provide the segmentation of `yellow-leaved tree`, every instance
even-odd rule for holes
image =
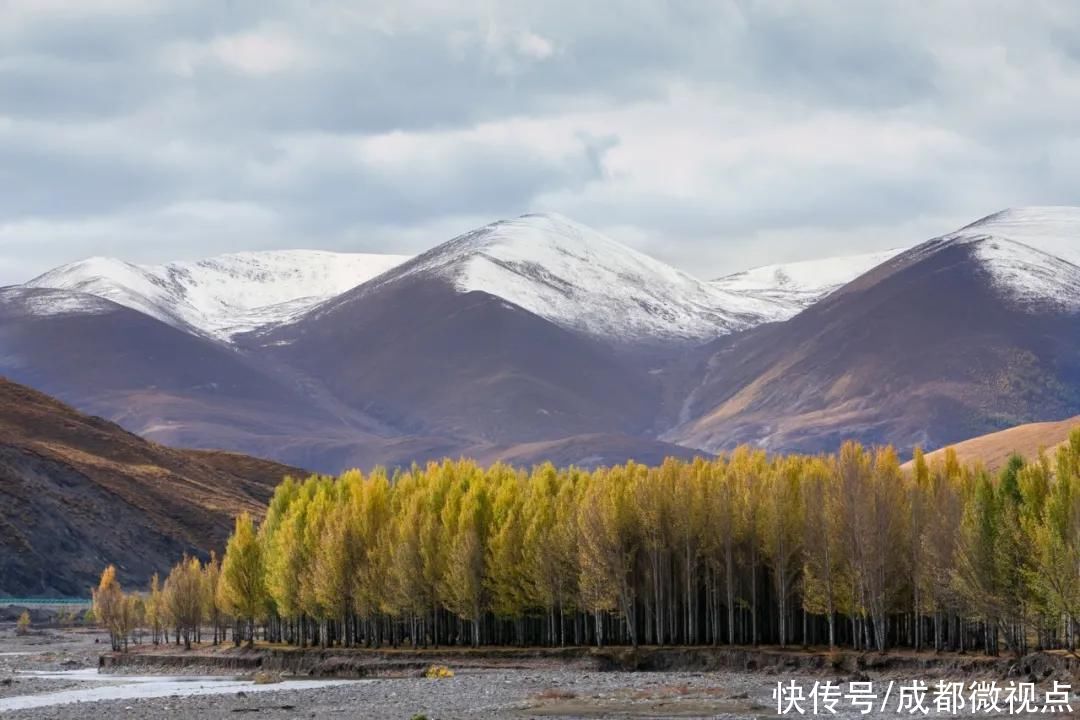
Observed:
[[[765,479],[764,489],[765,501],[762,506],[761,521],[761,535],[764,554],[771,570],[776,602],[778,636],[779,646],[784,647],[792,633],[789,624],[792,601],[802,567],[803,515],[801,480],[803,472],[803,461],[796,456],[774,461]]]
[[[262,551],[251,516],[246,512],[236,518],[234,531],[228,542],[220,573],[218,596],[222,608],[239,622],[246,624],[245,633],[249,648],[254,645],[255,623],[264,613],[267,600]],[[234,633],[235,643],[240,644],[240,638]]]
[[[170,619],[175,627],[177,643],[182,639],[186,649],[190,649],[195,640],[203,619],[204,604],[202,565],[197,557],[185,557],[171,571],[165,582],[163,593],[165,605]]]
[[[92,600],[94,617],[100,625],[109,631],[112,651],[120,651],[123,647],[123,632],[124,598],[122,589],[117,579],[115,566],[109,565],[102,573],[98,587],[92,591]]]

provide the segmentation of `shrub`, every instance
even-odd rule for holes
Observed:
[[[437,679],[450,678],[454,677],[454,673],[451,669],[444,665],[432,665],[425,671],[425,677],[429,679]]]
[[[28,611],[24,610],[17,621],[16,632],[17,635],[25,635],[29,632],[31,621]]]
[[[280,675],[276,675],[265,671],[260,671],[255,674],[254,678],[254,682],[256,685],[271,684],[279,683],[283,681]]]

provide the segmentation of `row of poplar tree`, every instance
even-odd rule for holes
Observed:
[[[485,469],[470,461],[443,461],[388,476],[382,471],[284,481],[277,489],[259,526],[241,515],[221,562],[184,558],[159,588],[156,577],[145,605],[154,640],[195,641],[206,624],[217,642],[231,625],[235,638],[307,645],[779,644],[842,645],[883,651],[890,646],[999,652],[1074,645],[1080,618],[1080,434],[1079,430],[1052,456],[1013,458],[998,475],[960,462],[950,450],[929,464],[920,452],[903,469],[894,450],[846,443],[835,456],[771,455],[744,447],[716,459],[668,460],[656,468],[633,463],[590,471],[541,465],[527,471],[499,464]]]

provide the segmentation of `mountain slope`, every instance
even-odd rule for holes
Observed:
[[[236,337],[238,347],[316,379],[335,397],[403,433],[448,438],[471,447],[561,440],[573,435],[653,437],[658,409],[663,401],[655,369],[658,357],[670,357],[689,345],[763,320],[758,311],[767,305],[715,289],[567,219],[548,215],[532,215],[496,223],[453,239],[280,326]]]
[[[308,448],[340,440],[351,442],[386,429],[369,417],[340,405],[317,384],[303,383],[286,368],[279,368],[214,341],[179,330],[149,316],[95,296],[60,290],[0,288],[0,374],[48,393],[89,412],[105,416],[146,437],[183,446],[224,448],[299,462],[311,459]]]
[[[295,348],[298,359],[283,358],[286,346],[251,354],[175,328],[136,311],[86,293],[26,288],[0,288],[0,372],[110,419],[150,439],[176,446],[240,451],[326,472],[337,472],[350,467],[395,466],[466,454],[493,460],[504,458],[525,462],[536,456],[515,444],[522,440],[563,438],[558,457],[582,465],[610,457],[650,459],[678,449],[661,443],[616,434],[648,426],[654,389],[627,395],[624,388],[657,384],[633,370],[610,371],[620,363],[609,349],[519,310],[510,313],[500,299],[485,303],[447,291],[418,308],[406,282],[385,306],[373,305],[355,317],[346,312],[342,326],[327,339],[303,341]],[[576,440],[566,435],[596,429],[617,433]],[[508,346],[473,358],[469,354],[491,342]],[[459,382],[446,384],[451,363],[459,363]],[[536,406],[520,409],[537,397]]]
[[[97,258],[56,269],[21,287],[0,291],[0,369],[158,441],[185,447],[224,447],[332,472],[352,465],[395,464],[468,452],[487,457],[534,458],[527,446],[557,448],[560,457],[584,463],[625,454],[638,438],[640,459],[681,450],[654,439],[665,400],[661,365],[693,346],[737,330],[790,317],[822,292],[822,277],[853,273],[864,261],[832,261],[814,270],[816,287],[794,266],[763,281],[727,280],[737,291],[700,281],[558,215],[531,215],[486,226],[448,241],[412,260],[301,251],[229,255],[195,263],[143,266]]]
[[[714,451],[747,441],[778,449],[817,450],[834,447],[844,438],[934,448],[978,434],[1029,421],[1080,413],[1080,314],[1080,267],[1027,246],[971,226],[908,250],[853,281],[789,321],[717,341],[696,368],[698,374],[685,398],[680,424],[664,438]]]
[[[0,370],[156,440],[189,447],[223,447],[328,471],[469,453],[492,458],[533,458],[538,447],[580,462],[619,456],[636,442],[646,455],[682,451],[657,439],[713,451],[744,441],[788,449],[832,448],[842,437],[933,447],[1012,424],[1080,413],[1076,337],[1080,282],[1077,266],[1036,248],[1080,238],[1080,212],[1062,207],[1007,210],[909,250],[769,266],[704,283],[558,215],[530,215],[477,228],[409,260],[298,252],[244,254],[151,268],[98,259],[58,269],[31,282],[63,288],[0,288]]]
[[[468,443],[509,443],[559,438],[580,433],[646,434],[651,428],[660,385],[644,369],[625,360],[607,344],[562,327],[491,294],[475,291],[463,293],[441,276],[414,273],[391,282],[375,281],[342,295],[290,325],[239,340],[243,346],[277,363],[292,367],[324,384],[334,396],[406,434],[440,435]]]
[[[960,441],[950,445],[962,463],[981,462],[988,470],[995,472],[1005,466],[1011,454],[1019,454],[1030,461],[1038,457],[1039,451],[1045,451],[1052,462],[1057,447],[1067,441],[1071,432],[1080,426],[1080,415],[1063,420],[1023,424],[996,432]],[[945,448],[926,454],[926,460],[931,463],[944,457]],[[904,467],[910,467],[910,460]]]
[[[103,419],[84,415],[39,392],[0,377],[0,547],[0,586],[5,594],[85,596],[105,564],[116,562],[123,582],[143,584],[152,572],[165,572],[182,552],[199,553],[222,549],[235,515],[244,511],[259,513],[284,474],[303,474],[296,468],[228,454],[178,451],[146,441]]]
[[[408,256],[292,250],[238,253],[192,262],[174,262],[159,266],[138,265],[111,258],[91,258],[54,269],[26,283],[25,287],[70,290],[100,297],[144,313],[175,327],[222,339],[263,325],[282,322],[407,260]]]
[[[660,465],[668,456],[689,460],[699,456],[710,457],[711,453],[646,438],[620,435],[584,434],[565,438],[519,443],[514,445],[489,447],[479,446],[469,448],[463,455],[484,464],[501,462],[520,467],[528,467],[548,462],[560,467],[574,466],[582,468],[623,464],[630,460],[647,465]]]

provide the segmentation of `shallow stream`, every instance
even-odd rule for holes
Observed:
[[[355,680],[288,680],[276,683],[256,684],[253,680],[213,676],[129,676],[110,674],[100,674],[94,668],[71,671],[43,672],[21,671],[19,677],[85,682],[81,688],[0,698],[0,712],[22,709],[37,708],[85,702],[112,700],[223,694],[240,692],[249,693],[265,691],[311,689],[360,682]]]

